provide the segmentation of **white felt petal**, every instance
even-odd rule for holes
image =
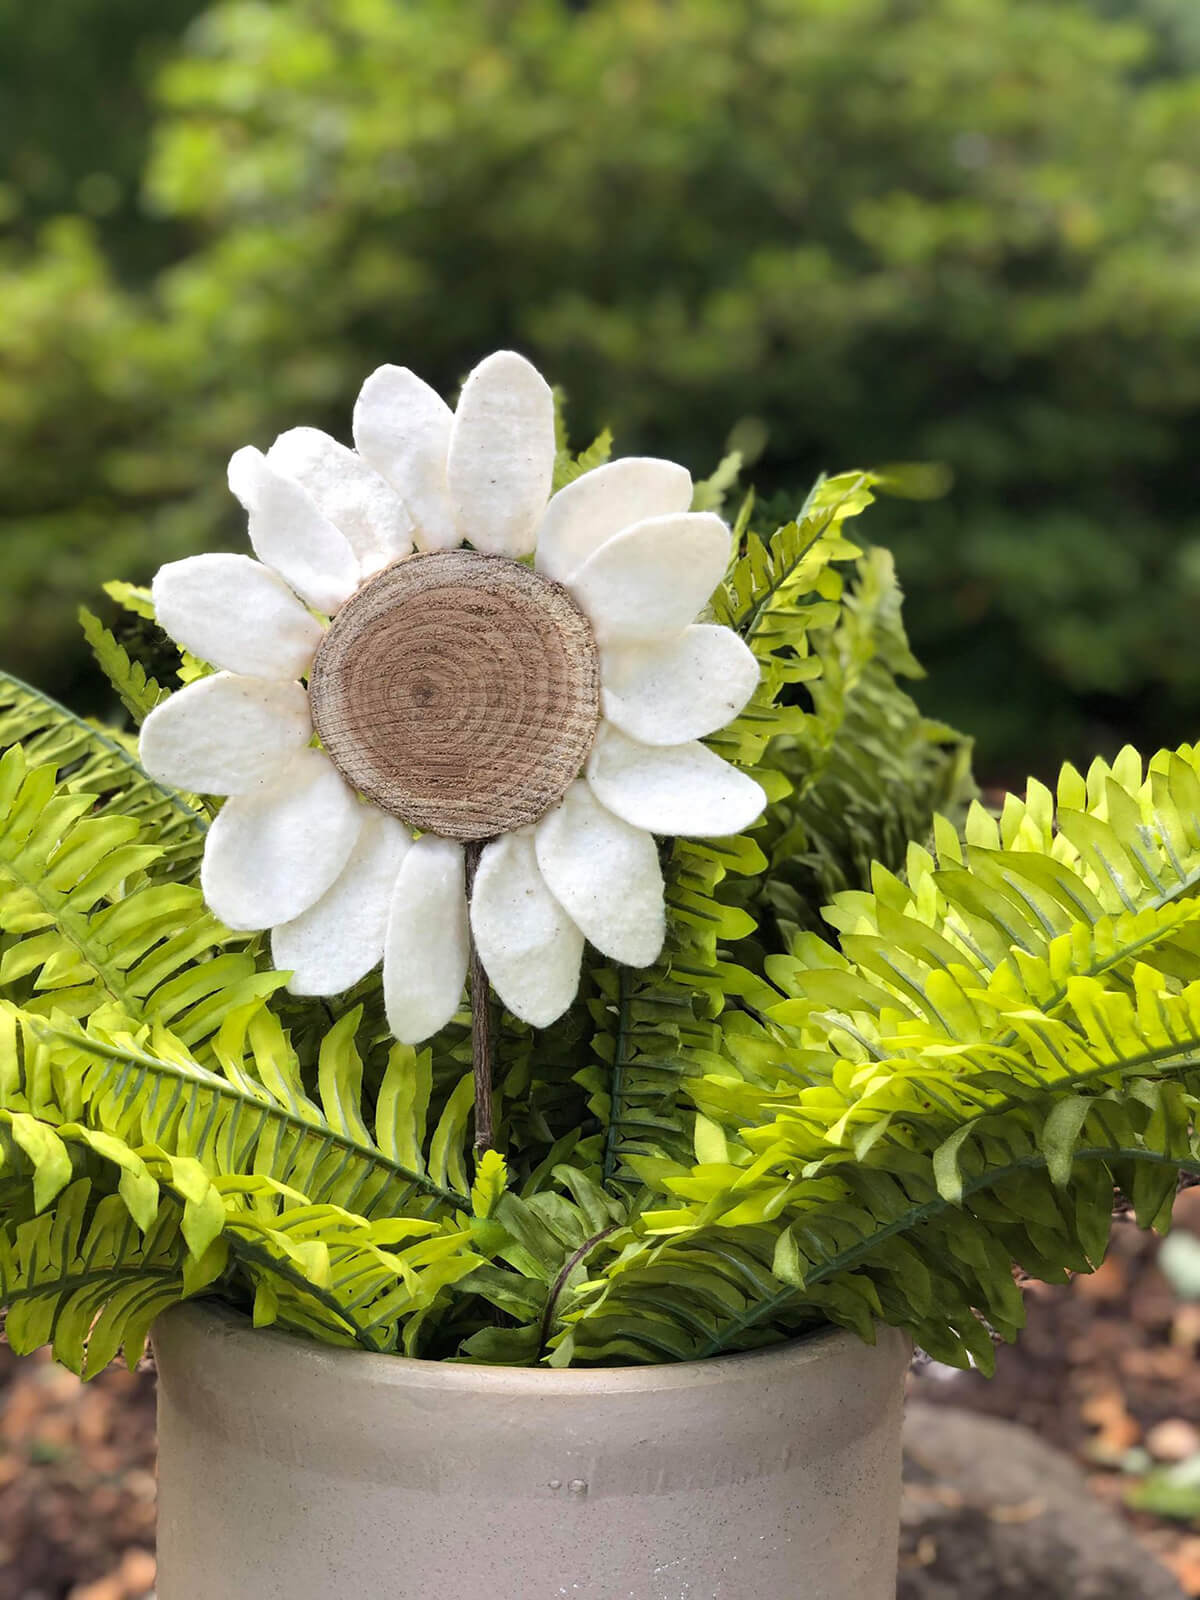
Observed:
[[[413,520],[416,545],[424,551],[451,549],[462,542],[455,526],[446,483],[446,459],[454,414],[436,392],[407,368],[386,364],[369,376],[362,387],[354,410],[353,433],[358,452],[401,496]]]
[[[447,469],[450,494],[460,535],[481,551],[518,558],[534,550],[537,524],[545,509],[552,482],[555,453],[553,393],[535,367],[515,352],[501,351],[485,359],[468,375],[459,401],[450,440]]]
[[[535,1027],[546,1027],[567,1009],[577,993],[584,936],[547,888],[538,866],[532,833],[524,831],[496,838],[484,848],[475,877],[470,906],[471,926],[481,961],[504,1006],[517,1017]]]
[[[748,645],[730,628],[712,624],[695,624],[664,644],[615,646],[601,653],[602,705],[604,716],[632,738],[649,745],[678,744],[706,736],[727,725],[739,714],[753,693],[760,676],[759,666]]]
[[[600,805],[585,782],[578,781],[569,788],[561,803],[536,825],[536,857],[546,885],[587,939],[606,956],[630,966],[646,967],[659,956],[665,935],[664,887],[656,843],[648,832],[630,825]]]
[[[537,533],[536,570],[564,584],[605,541],[634,524],[651,517],[686,512],[692,500],[692,480],[686,469],[668,461],[651,458],[623,458],[587,472],[557,492],[550,501]]]
[[[301,684],[221,673],[198,680],[169,698],[149,713],[140,733],[140,760],[150,775],[194,794],[242,795],[277,780],[283,767],[311,740],[312,728],[307,693]]]
[[[408,829],[396,819],[374,809],[367,809],[357,842],[343,871],[329,890],[299,918],[272,929],[272,954],[276,969],[293,972],[288,987],[295,994],[330,996],[342,993],[363,978],[382,959],[389,911],[400,867],[413,843]]]
[[[602,642],[656,642],[688,625],[704,607],[724,575],[728,563],[731,535],[725,524],[712,513],[688,513],[647,519],[608,540],[578,569],[568,585]]]
[[[344,534],[359,561],[363,577],[412,552],[413,521],[397,492],[360,456],[320,430],[300,426],[279,436],[265,456],[269,465],[299,482],[324,516]]]
[[[400,1042],[416,1044],[436,1033],[450,1021],[461,1004],[468,966],[469,946],[463,846],[426,834],[411,847],[400,867],[390,909],[385,940],[383,986],[389,1027]]]
[[[278,575],[249,556],[211,552],[163,565],[153,582],[152,593],[158,622],[177,643],[203,660],[238,673],[282,680],[296,679],[308,671],[323,634],[322,626]]]
[[[323,753],[304,749],[289,763],[275,783],[229,800],[210,828],[201,869],[201,886],[211,910],[230,927],[247,931],[273,927],[299,917],[326,892],[345,866],[360,831],[364,810]]]
[[[737,833],[758,819],[767,801],[760,785],[698,742],[659,748],[638,744],[608,723],[602,723],[586,771],[587,780],[600,803],[634,826],[661,835],[721,837]]]
[[[276,471],[255,447],[246,447],[236,452],[229,464],[229,487],[249,513],[249,538],[258,558],[279,573],[301,598],[321,612],[333,614],[357,588],[360,577],[358,562],[346,537],[323,514],[297,481]]]

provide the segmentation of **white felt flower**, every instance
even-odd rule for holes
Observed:
[[[163,566],[152,587],[160,624],[182,645],[220,670],[173,695],[145,721],[141,758],[151,774],[191,791],[228,796],[208,836],[200,881],[211,909],[235,930],[271,929],[274,959],[299,994],[340,994],[382,961],[388,1017],[396,1038],[415,1043],[439,1030],[461,1006],[472,938],[491,983],[510,1012],[538,1027],[554,1021],[576,996],[584,940],[615,961],[645,967],[660,954],[665,910],[656,835],[729,836],[754,822],[766,801],[760,786],[699,742],[738,715],[759,679],[753,655],[730,629],[697,620],[727,567],[731,533],[716,515],[692,512],[689,473],[668,461],[633,457],[599,467],[550,496],[555,451],[552,392],[526,359],[501,351],[470,373],[455,412],[407,368],[382,367],[365,382],[354,412],[355,451],[304,427],[283,434],[266,454],[243,448],[230,461],[230,486],[249,514],[250,556],[209,553]]]

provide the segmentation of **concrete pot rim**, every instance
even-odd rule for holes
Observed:
[[[165,1313],[162,1320],[184,1325],[182,1331],[223,1346],[225,1352],[252,1363],[273,1367],[281,1360],[304,1369],[300,1381],[363,1383],[382,1389],[431,1389],[458,1394],[537,1400],[630,1394],[649,1395],[743,1382],[768,1387],[778,1373],[821,1362],[853,1347],[870,1352],[855,1332],[833,1325],[761,1349],[685,1362],[671,1362],[654,1365],[574,1368],[516,1367],[421,1359],[329,1345],[275,1328],[254,1328],[248,1317],[217,1301],[196,1300],[179,1304]]]
[[[442,1595],[541,1600],[569,1593],[581,1600],[679,1600],[680,1596],[804,1595],[810,1600],[882,1600],[895,1593],[902,1381],[910,1343],[901,1331],[883,1327],[874,1350],[835,1328],[764,1350],[669,1366],[565,1370],[469,1366],[318,1345],[291,1334],[253,1329],[248,1317],[210,1300],[176,1307],[158,1323],[160,1452],[159,1592],[163,1600],[327,1600],[332,1593],[376,1600],[423,1600]]]

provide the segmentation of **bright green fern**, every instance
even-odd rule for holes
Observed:
[[[766,966],[782,996],[760,1023],[742,1019],[720,1068],[688,1083],[697,1114],[696,1163],[643,1165],[663,1199],[642,1217],[604,1283],[591,1283],[567,1316],[563,1346],[575,1360],[668,1349],[677,1357],[712,1354],[825,1319],[846,1324],[868,1336],[875,1319],[899,1324],[942,1360],[991,1365],[990,1329],[1011,1338],[1022,1320],[1009,1262],[1051,1281],[1098,1266],[1106,1248],[1115,1184],[1129,1199],[1142,1226],[1166,1226],[1180,1172],[1200,1173],[1200,1144],[1194,1127],[1200,1071],[1200,752],[1188,746],[1143,765],[1131,750],[1082,776],[1065,768],[1055,797],[1035,782],[1023,802],[1010,795],[998,822],[976,805],[965,838],[938,818],[932,849],[911,843],[903,878],[877,867],[872,890],[840,895],[828,917],[841,930],[840,951],[805,933]],[[712,1275],[713,1301],[674,1306],[657,1293],[663,1276]],[[744,1267],[723,1266],[733,1248],[749,1251],[763,1278],[747,1293]]]
[[[767,815],[746,837],[663,844],[669,934],[659,962],[638,972],[592,956],[575,1006],[549,1030],[498,1017],[494,1109],[500,1149],[475,1160],[469,1016],[465,1012],[419,1052],[389,1039],[377,973],[334,1003],[290,996],[261,939],[232,933],[208,913],[196,882],[209,811],[146,777],[127,733],[93,725],[0,674],[0,1288],[15,1349],[48,1344],[73,1369],[94,1373],[122,1347],[136,1361],[153,1318],[182,1299],[214,1295],[262,1324],[368,1350],[512,1364],[656,1362],[754,1348],[832,1321],[863,1333],[890,1321],[944,1360],[990,1363],[994,1337],[1013,1337],[1023,1317],[1011,1263],[1053,1280],[1101,1261],[1116,1188],[1145,1225],[1165,1227],[1180,1172],[1200,1172],[1195,1116],[1200,1069],[1200,757],[1193,749],[1062,773],[1056,795],[1034,782],[995,817],[973,802],[967,742],[921,715],[904,685],[920,673],[905,640],[891,559],[847,537],[877,491],[922,489],[911,475],[853,473],[821,481],[793,521],[764,533],[747,498],[736,523],[736,555],[712,614],[745,637],[763,673],[755,698],[711,744],[764,785]],[[163,642],[148,592],[114,584],[108,593],[130,619],[117,636],[89,613],[83,624],[118,697],[136,722],[173,686],[208,670]],[[559,426],[559,485],[607,459],[608,434],[574,457]],[[718,508],[735,488],[734,457],[697,489],[696,505]]]

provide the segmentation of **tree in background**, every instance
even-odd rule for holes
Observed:
[[[81,661],[62,635],[63,600],[109,570],[149,571],[167,556],[229,541],[236,518],[221,481],[225,456],[298,420],[342,417],[364,373],[385,358],[411,364],[445,389],[487,348],[514,342],[567,386],[580,433],[619,418],[622,450],[663,451],[705,472],[730,441],[745,451],[764,490],[785,496],[817,470],[910,456],[946,460],[957,482],[941,504],[897,511],[878,534],[897,548],[917,649],[933,668],[931,708],[982,729],[984,770],[1051,760],[1132,730],[1144,744],[1185,723],[1200,698],[1200,654],[1192,648],[1200,586],[1200,530],[1191,440],[1200,405],[1200,64],[1186,7],[1159,0],[1088,6],[1047,0],[600,0],[580,10],[555,0],[293,0],[278,6],[227,0],[192,24],[162,74],[143,196],[170,259],[138,282],[116,245],[79,218],[52,222],[33,253],[18,242],[0,262],[0,481],[4,486],[4,661],[79,697]]]
[[[188,21],[202,9],[203,0],[57,0],[31,4],[24,0],[0,0],[0,223],[28,242],[45,219],[74,211],[98,220],[106,243],[122,270],[144,274],[161,264],[173,252],[172,232],[141,209],[139,194],[152,111],[150,87],[157,68]]]

